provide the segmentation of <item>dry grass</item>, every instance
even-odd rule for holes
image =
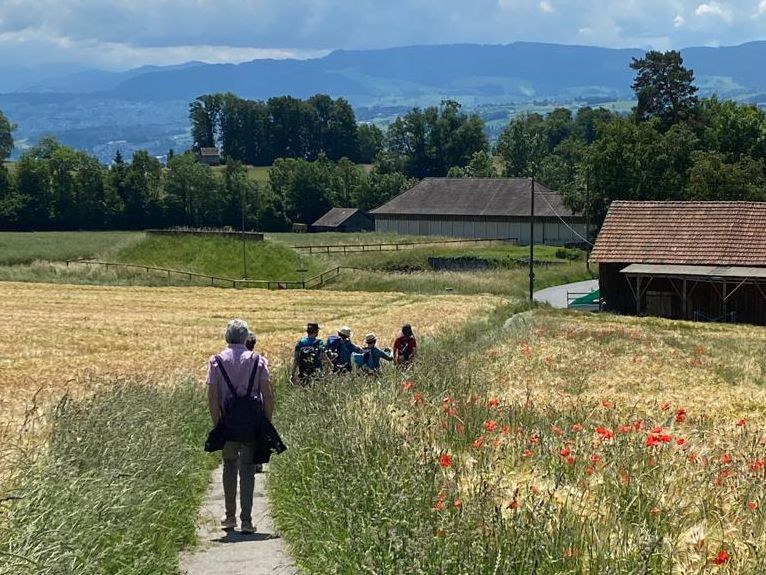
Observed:
[[[21,283],[1,283],[0,288],[0,408],[1,418],[18,420],[39,388],[39,403],[45,405],[68,389],[76,394],[93,391],[94,382],[116,377],[134,377],[158,379],[190,374],[200,380],[204,378],[207,358],[223,348],[223,332],[227,319],[240,316],[248,320],[259,338],[258,349],[277,365],[289,355],[292,342],[299,337],[307,321],[318,321],[325,326],[325,334],[348,323],[360,338],[367,331],[376,331],[382,342],[392,341],[401,323],[411,322],[420,335],[431,335],[448,325],[457,325],[475,314],[488,311],[500,303],[502,299],[491,296],[423,296],[395,293],[378,294],[304,291],[272,292],[258,290],[234,291],[209,288],[175,288],[83,286]]]

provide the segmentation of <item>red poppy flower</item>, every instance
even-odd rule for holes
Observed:
[[[519,509],[520,505],[519,501],[516,498],[509,502],[506,506],[506,507],[510,509],[515,510]]]
[[[593,454],[590,459],[592,463],[597,463],[602,461],[602,457],[598,454]]]
[[[759,506],[759,504],[755,501],[751,500],[747,502],[747,507],[751,510],[756,510]]]
[[[633,429],[631,425],[629,425],[621,424],[618,428],[618,430],[621,434],[625,434],[630,433],[632,429]]]
[[[415,385],[415,381],[411,380],[408,380],[403,383],[403,389],[404,391],[408,391],[412,389]]]
[[[675,422],[680,423],[684,422],[687,414],[686,410],[682,408],[679,408],[676,413]]]
[[[643,420],[637,420],[633,422],[633,427],[635,431],[642,431],[644,428],[644,424]]]
[[[566,448],[562,448],[559,453],[563,457],[567,457],[571,455],[571,451],[570,449],[565,447]]]
[[[583,430],[584,429],[583,425],[579,423],[574,423],[571,428],[573,432],[579,432]]]
[[[539,435],[535,434],[531,435],[533,436],[530,436],[530,443],[534,444],[538,444],[540,440]]]
[[[488,402],[488,407],[493,408],[497,407],[499,404],[499,399],[496,397],[492,397]]]
[[[461,509],[463,505],[461,499],[455,499],[453,503],[453,506],[458,509]]]
[[[746,421],[743,417],[743,419],[738,420],[736,424],[739,427],[743,427],[746,425]]]
[[[732,462],[732,458],[730,454],[723,454],[720,458],[721,463],[727,465],[731,463]]]
[[[419,405],[424,403],[424,398],[421,392],[416,392],[413,396],[413,404],[415,405]]]
[[[594,468],[590,466],[589,466],[585,469],[585,473],[588,475],[592,475],[594,472]]]
[[[449,454],[445,453],[441,455],[439,459],[439,463],[442,467],[447,468],[451,466],[452,464],[452,458]]]
[[[684,438],[679,438],[676,440],[676,444],[680,446],[682,446],[686,443],[686,439]]]
[[[722,565],[729,561],[731,555],[724,549],[720,549],[715,558],[712,559],[712,563],[716,565]]]
[[[668,402],[663,402],[660,406],[661,410],[665,411],[669,409],[670,407],[670,403]]]
[[[575,457],[571,456],[570,456],[566,458],[566,462],[571,465],[575,464],[576,461]]]
[[[614,403],[611,401],[607,399],[603,399],[602,402],[603,407],[609,409],[614,407]]]
[[[600,436],[602,440],[609,440],[613,438],[614,434],[612,430],[608,428],[602,427],[597,427],[596,429],[596,433]]]
[[[532,456],[533,454],[533,452],[531,450],[527,449],[521,453],[522,457],[523,457],[527,458]]]
[[[463,434],[465,432],[465,428],[464,424],[461,423],[456,426],[456,430],[459,434]]]
[[[564,430],[561,428],[555,425],[551,425],[551,429],[555,436],[561,436],[564,434]]]
[[[651,508],[649,512],[652,516],[657,515],[661,512],[660,508],[655,506],[656,507]]]
[[[522,344],[521,348],[522,354],[526,357],[531,357],[532,353],[532,349],[529,345],[529,344],[525,342],[525,343]]]
[[[475,440],[474,440],[473,444],[472,444],[474,448],[481,448],[483,445],[485,441],[485,437],[484,436],[480,436],[480,437]]]
[[[656,426],[658,427],[654,427],[651,431],[652,433],[659,434],[663,432],[663,431],[662,427]]]
[[[436,511],[440,511],[444,509],[445,504],[443,500],[442,499],[438,499],[434,504],[434,508]]]
[[[501,432],[503,435],[507,435],[510,431],[510,426],[508,425],[504,425],[502,428]]]
[[[484,427],[487,432],[492,432],[496,430],[498,426],[497,422],[494,420],[489,420],[484,422]]]
[[[750,469],[753,471],[758,471],[766,467],[766,462],[762,459],[758,459],[756,460],[750,464]]]
[[[448,396],[445,396],[442,400],[443,405],[447,406],[453,402],[452,398]]]

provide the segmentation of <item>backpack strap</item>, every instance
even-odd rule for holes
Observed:
[[[236,391],[224,367],[222,358],[218,355],[216,355],[215,358],[222,375],[232,395],[232,396],[236,397],[237,395]]]
[[[255,365],[252,370],[249,380],[248,386],[245,397],[250,397],[252,392],[255,380],[256,374],[260,364],[260,356],[256,355]]]

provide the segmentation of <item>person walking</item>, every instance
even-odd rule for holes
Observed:
[[[273,400],[268,363],[265,357],[247,349],[245,345],[250,332],[247,323],[239,318],[228,322],[225,333],[226,348],[217,355],[210,358],[207,377],[208,393],[208,405],[212,421],[215,427],[225,414],[227,405],[236,397],[249,396],[261,400],[264,415],[270,420],[273,412]],[[256,465],[254,461],[256,445],[234,441],[226,441],[223,448],[223,484],[225,504],[225,515],[221,522],[222,528],[229,531],[236,528],[237,475],[239,475],[240,516],[242,534],[255,533],[255,527],[252,521],[252,511]]]
[[[412,328],[410,324],[402,325],[401,334],[395,341],[393,347],[394,362],[397,366],[406,367],[414,361],[417,351],[417,343]]]
[[[312,322],[307,324],[306,331],[307,335],[298,340],[294,348],[290,379],[291,383],[295,385],[308,385],[313,377],[321,375],[325,366],[331,368],[331,362],[327,355],[324,341],[319,338],[319,324]]]
[[[343,326],[337,331],[338,335],[329,337],[327,343],[327,350],[330,355],[333,366],[333,373],[340,374],[351,373],[352,369],[352,355],[355,353],[361,354],[365,351],[351,341],[352,331],[348,326]]]
[[[378,375],[381,367],[380,360],[393,361],[393,356],[386,350],[382,350],[376,347],[377,338],[374,333],[370,333],[365,336],[366,349],[364,350],[361,369],[368,374],[373,375]]]

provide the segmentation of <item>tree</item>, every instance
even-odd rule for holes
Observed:
[[[191,125],[191,132],[193,149],[198,151],[202,147],[216,147],[221,108],[224,95],[220,94],[202,95],[189,105],[189,117]]]
[[[416,181],[399,172],[385,173],[380,173],[374,170],[364,180],[358,190],[354,201],[355,207],[361,210],[370,210],[380,206],[391,199],[413,186]]]
[[[688,186],[686,192],[686,197],[691,200],[720,201],[726,200],[761,201],[766,201],[766,173],[764,160],[755,160],[746,156],[733,163],[726,162],[726,154],[709,151],[698,151],[693,154],[693,164],[690,169]]]
[[[12,134],[16,127],[16,125],[11,123],[0,109],[0,163],[7,159],[10,155],[14,145]]]
[[[492,178],[497,177],[497,171],[494,164],[494,157],[486,151],[481,150],[474,153],[468,165],[463,168],[454,165],[448,172],[448,177]]]
[[[368,164],[373,162],[379,153],[383,150],[385,137],[383,131],[373,124],[359,124],[358,129],[359,152],[357,158],[360,163]]]
[[[166,197],[166,202],[169,212],[168,216],[172,223],[195,227],[220,225],[225,207],[219,200],[219,182],[209,165],[199,163],[193,153],[187,153],[180,155],[176,155],[168,165],[164,180],[164,189]]]
[[[680,52],[676,51],[661,52],[657,51],[649,51],[640,59],[633,58],[630,67],[636,71],[636,76],[632,86],[638,101],[635,111],[636,117],[642,121],[656,117],[660,119],[664,126],[670,126],[687,117],[696,108],[698,101],[696,95],[697,89],[694,85],[694,72],[684,67]]]
[[[162,187],[162,166],[160,162],[142,149],[133,154],[131,163],[126,167],[113,166],[112,179],[114,188],[124,207],[121,218],[121,225],[128,229],[139,229],[162,224],[160,199]]]
[[[509,177],[517,177],[533,175],[546,153],[547,146],[544,134],[543,118],[538,114],[531,114],[514,118],[500,136],[496,145],[496,152],[502,159],[505,165],[504,176]]]

